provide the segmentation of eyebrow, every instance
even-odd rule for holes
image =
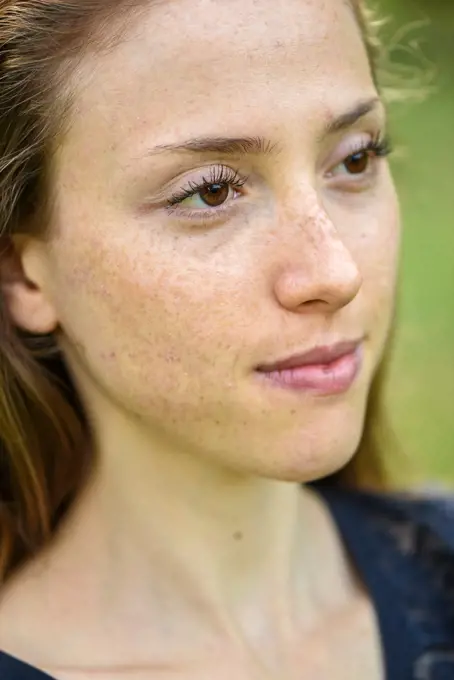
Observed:
[[[271,155],[279,151],[278,145],[262,137],[196,137],[179,144],[159,145],[148,151],[147,155],[151,156],[163,154],[187,153],[198,154],[244,155],[250,154]],[[337,133],[350,128],[362,118],[377,108],[381,101],[379,97],[360,102],[352,109],[330,121],[323,132],[321,138]]]
[[[277,145],[262,137],[200,137],[190,139],[181,144],[160,145],[153,148],[150,152],[151,155],[166,153],[177,153],[186,152],[198,154],[209,153],[218,153],[228,155],[235,155],[258,154],[267,155],[273,153]]]
[[[328,125],[324,132],[324,135],[334,134],[345,130],[351,127],[362,118],[377,109],[381,102],[380,97],[374,97],[374,98],[363,101],[356,105],[355,108],[337,117],[332,121]]]

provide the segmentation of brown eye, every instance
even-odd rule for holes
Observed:
[[[352,175],[356,175],[363,174],[367,171],[369,164],[370,157],[368,151],[361,151],[347,158],[344,162],[344,166],[348,173]]]
[[[218,207],[225,203],[229,196],[230,192],[230,188],[228,184],[224,183],[220,184],[212,184],[208,185],[202,189],[198,193],[200,198],[207,206],[212,207]]]
[[[181,208],[180,214],[184,216],[183,209],[200,210],[205,216],[209,215],[218,218],[223,211],[230,206],[230,203],[242,195],[241,190],[249,178],[242,176],[236,171],[226,166],[212,167],[208,177],[203,177],[198,181],[188,181],[187,186],[169,198],[168,205],[176,210]]]

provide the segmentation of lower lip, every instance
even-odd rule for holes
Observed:
[[[332,362],[324,364],[311,364],[280,371],[264,372],[260,374],[267,380],[278,387],[296,391],[303,391],[315,393],[322,396],[327,396],[345,393],[354,383],[360,371],[362,364],[362,353],[359,346],[354,352],[344,355]]]

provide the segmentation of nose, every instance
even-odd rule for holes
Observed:
[[[296,242],[297,246],[293,241],[291,257],[286,259],[285,265],[281,267],[275,282],[275,295],[280,305],[290,311],[301,312],[317,309],[323,313],[331,313],[349,304],[359,292],[362,282],[360,271],[351,253],[341,239],[336,229],[327,214],[320,206],[312,214],[306,217],[303,224],[298,224],[299,237]]]

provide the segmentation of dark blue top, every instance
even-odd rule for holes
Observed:
[[[345,545],[365,583],[375,606],[380,627],[387,680],[454,680],[454,498],[437,497],[420,499],[412,496],[379,495],[344,490],[322,482],[314,485],[329,506]],[[0,680],[52,680],[45,674],[20,661],[0,652]]]

